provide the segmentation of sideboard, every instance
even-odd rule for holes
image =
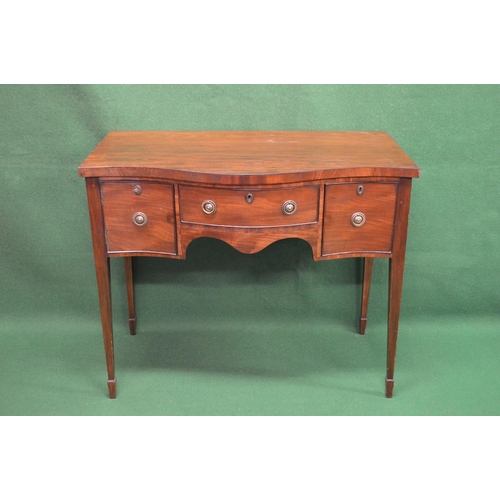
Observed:
[[[79,167],[78,175],[85,178],[102,326],[107,366],[109,397],[116,398],[116,390],[109,258],[124,257],[130,332],[133,336],[136,331],[132,258],[149,256],[184,259],[189,243],[199,237],[218,238],[246,254],[259,252],[274,242],[286,238],[301,238],[310,244],[314,261],[343,258],[363,258],[362,298],[359,331],[365,334],[373,258],[386,258],[389,263],[389,285],[387,359],[385,395],[392,398],[412,179],[419,176],[419,168],[386,132],[260,131],[115,131],[108,133]]]

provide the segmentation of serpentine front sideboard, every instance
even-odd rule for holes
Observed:
[[[216,131],[112,131],[105,137],[79,167],[78,173],[86,182],[102,326],[108,374],[109,397],[116,398],[116,386],[110,286],[110,257],[124,257],[129,314],[130,333],[135,334],[136,326],[132,264],[132,257],[148,256],[184,259],[189,242],[199,237],[217,238],[248,254],[258,252],[277,240],[288,238],[300,238],[311,244],[313,260],[363,257],[363,283],[359,333],[365,333],[373,258],[389,259],[389,287],[386,396],[392,397],[412,179],[419,176],[419,169],[390,136],[383,132]]]

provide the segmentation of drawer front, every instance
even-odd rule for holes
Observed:
[[[165,184],[149,182],[101,182],[101,190],[108,252],[128,251],[133,252],[154,252],[176,254],[176,248],[173,187],[169,184]]]
[[[347,252],[392,252],[392,246],[397,194],[397,183],[347,183],[331,184],[326,186],[323,240],[323,255]]]
[[[318,218],[319,186],[313,186],[293,188],[269,189],[228,189],[180,186],[180,213],[182,222],[224,226],[257,227],[285,226],[317,222]]]

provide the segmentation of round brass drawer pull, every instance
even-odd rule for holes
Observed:
[[[351,222],[354,227],[358,227],[362,226],[365,222],[366,221],[366,217],[363,213],[359,212],[355,212],[351,217]]]
[[[210,200],[204,200],[202,204],[202,208],[203,212],[209,215],[213,214],[216,212],[217,208],[216,204],[214,201]]]
[[[140,212],[138,212],[133,215],[133,222],[138,226],[145,226],[147,223],[147,217],[144,213]]]
[[[284,215],[290,215],[296,212],[297,208],[297,206],[296,202],[292,200],[288,200],[283,203],[282,207],[282,211]]]

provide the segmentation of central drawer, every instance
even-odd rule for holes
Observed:
[[[284,226],[318,222],[319,191],[319,187],[315,186],[269,189],[233,189],[186,186],[179,186],[180,214],[182,222],[224,226],[257,227]]]

